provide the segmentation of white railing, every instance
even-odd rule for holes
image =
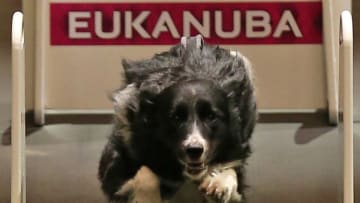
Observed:
[[[26,189],[25,162],[25,68],[24,45],[23,13],[19,12],[14,12],[12,20],[12,111],[11,134],[12,149],[11,154],[11,203],[26,203]]]
[[[353,32],[352,17],[350,11],[344,11],[341,13],[340,30],[340,58],[341,64],[343,71],[343,115],[343,151],[343,156],[344,161],[343,165],[344,169],[343,180],[344,178],[343,187],[343,203],[354,203],[354,175],[353,171],[354,169],[353,160],[354,156],[353,149],[354,142],[353,141]]]

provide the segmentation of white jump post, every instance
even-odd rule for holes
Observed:
[[[23,15],[20,11],[13,13],[12,24],[12,107],[11,138],[12,142],[11,165],[11,203],[26,203],[26,195],[25,156],[25,68],[24,45]]]
[[[35,79],[34,83],[35,86],[34,91],[35,95],[34,104],[34,120],[36,124],[41,125],[45,125],[45,61],[46,57],[45,52],[46,41],[44,40],[46,37],[46,27],[45,25],[47,21],[46,20],[47,15],[45,15],[47,7],[49,6],[49,2],[44,0],[36,0],[36,24],[35,28],[36,30],[35,43],[36,41],[35,52]]]
[[[323,12],[323,21],[324,27],[323,27],[325,35],[324,36],[325,59],[326,66],[327,92],[328,107],[329,119],[330,124],[337,125],[339,120],[339,92],[338,88],[339,80],[339,76],[337,60],[336,53],[336,46],[337,40],[335,35],[336,25],[334,18],[334,2],[336,1],[330,0],[322,0]]]
[[[354,203],[354,185],[353,160],[354,156],[353,149],[353,87],[353,32],[352,17],[350,11],[344,11],[341,13],[340,30],[340,51],[341,65],[343,69],[343,94],[344,92],[343,101],[343,128],[344,144],[343,148],[344,152],[344,166],[343,199],[343,203]]]

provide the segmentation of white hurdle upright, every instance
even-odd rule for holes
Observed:
[[[344,138],[343,149],[344,168],[343,195],[343,203],[354,203],[354,182],[353,161],[354,155],[353,144],[354,146],[353,137],[353,33],[352,16],[349,11],[344,11],[341,13],[340,28],[340,57],[341,65],[343,69],[343,94],[344,92],[343,101],[343,134]]]
[[[325,60],[327,84],[327,99],[328,103],[329,123],[335,125],[337,125],[339,121],[339,91],[338,86],[339,82],[338,59],[336,56],[336,47],[337,40],[335,36],[335,32],[337,25],[333,19],[337,17],[334,14],[334,7],[335,1],[331,0],[322,0],[323,12],[323,26],[324,36]]]
[[[18,11],[13,14],[12,23],[12,110],[11,133],[12,144],[11,159],[11,203],[26,203],[26,187],[25,164],[25,68],[24,45],[23,14]]]

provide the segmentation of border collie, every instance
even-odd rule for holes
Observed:
[[[193,37],[183,37],[180,44],[173,47],[167,52],[156,54],[153,58],[139,61],[123,61],[127,85],[111,94],[115,110],[114,129],[102,154],[99,166],[99,177],[103,190],[110,202],[125,202],[152,203],[156,200],[131,201],[136,187],[151,184],[145,178],[141,179],[139,174],[146,174],[154,178],[158,188],[160,201],[172,198],[185,182],[190,182],[196,185],[198,191],[202,192],[204,202],[228,202],[232,201],[239,202],[244,201],[244,166],[247,158],[250,154],[250,148],[249,141],[257,118],[255,96],[250,64],[246,58],[238,52],[233,52],[216,46],[212,46],[204,43],[200,35]],[[149,193],[156,196],[156,192]]]

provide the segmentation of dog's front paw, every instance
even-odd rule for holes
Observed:
[[[216,202],[227,203],[231,201],[241,202],[241,195],[238,194],[237,189],[238,184],[237,183],[237,177],[235,172],[233,169],[229,169],[221,172],[213,171],[208,174],[204,179],[201,184],[200,183],[199,189],[203,192],[209,197]]]
[[[127,203],[162,203],[160,192],[160,183],[159,179],[156,174],[154,174],[147,166],[142,166],[138,171],[135,176],[135,177],[126,182],[120,189],[120,190],[115,193],[115,195],[122,196],[129,196]]]

